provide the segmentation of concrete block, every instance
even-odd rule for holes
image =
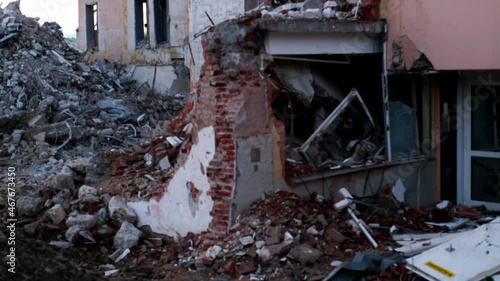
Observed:
[[[304,18],[313,19],[318,19],[322,18],[322,13],[320,9],[308,9],[303,12],[303,16]]]
[[[323,6],[323,8],[336,8],[338,5],[336,1],[326,1]]]

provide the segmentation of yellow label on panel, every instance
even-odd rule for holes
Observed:
[[[449,271],[442,267],[430,261],[429,261],[425,263],[425,265],[435,270],[449,278],[451,278],[455,276],[455,275],[453,272]]]

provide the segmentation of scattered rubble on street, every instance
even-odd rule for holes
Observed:
[[[445,200],[432,207],[418,210],[405,207],[397,207],[382,210],[371,198],[355,198],[344,190],[334,199],[325,199],[314,193],[306,199],[292,193],[279,191],[255,202],[239,216],[227,236],[221,240],[208,240],[205,235],[189,235],[177,241],[151,232],[147,227],[136,228],[133,210],[129,210],[121,197],[111,197],[90,186],[83,185],[74,192],[73,198],[80,198],[91,195],[99,199],[89,205],[73,204],[76,208],[60,222],[60,216],[64,214],[60,204],[45,208],[28,221],[36,223],[35,230],[29,230],[25,224],[25,235],[37,237],[52,237],[51,246],[69,251],[83,248],[96,258],[92,263],[109,280],[130,280],[126,277],[141,272],[146,276],[164,278],[175,272],[202,272],[215,280],[222,278],[245,280],[338,280],[353,270],[366,280],[422,280],[414,274],[424,275],[421,270],[433,271],[432,266],[425,269],[413,262],[405,263],[404,257],[410,257],[407,261],[427,255],[438,249],[460,248],[459,240],[483,229],[489,230],[488,225],[496,223],[490,213],[483,215],[481,209],[453,205]],[[445,223],[467,218],[466,223],[456,227]],[[361,222],[351,224],[353,217],[343,209],[348,208]],[[359,230],[361,223],[371,235],[365,236]],[[379,247],[374,248],[368,237],[375,240]],[[475,252],[479,255],[488,255],[487,248],[484,253]],[[433,263],[439,265],[441,260],[437,259]],[[496,273],[491,268],[487,274]]]

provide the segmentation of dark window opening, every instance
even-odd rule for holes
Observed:
[[[170,20],[168,8],[168,4],[167,0],[154,0],[154,8],[155,28],[156,42],[160,44],[169,43],[169,28]]]
[[[400,75],[390,75],[388,78],[389,100],[389,119],[391,142],[391,154],[393,160],[407,158],[411,158],[420,155],[423,148],[424,143],[421,136],[428,135],[423,133],[424,130],[428,130],[430,128],[424,128],[422,122],[418,122],[426,112],[421,110],[422,98],[422,75],[398,74]],[[428,113],[430,119],[430,111]]]
[[[149,39],[148,16],[148,9],[147,0],[135,0],[135,25],[136,43],[138,44]]]
[[[98,13],[97,4],[93,4],[95,5],[86,5],[86,30],[87,48],[90,49],[98,47]]]
[[[384,128],[382,93],[382,56],[378,55],[351,55],[348,60],[342,55],[295,57],[274,57],[274,64],[270,74],[270,82],[275,88],[272,104],[274,115],[285,124],[286,141],[287,175],[293,176],[340,168],[364,165],[368,161],[384,161],[384,131],[379,128]]]

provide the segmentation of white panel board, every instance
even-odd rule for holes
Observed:
[[[417,273],[428,280],[467,281],[479,281],[486,277],[494,274],[500,271],[500,217],[491,222],[466,233],[446,243],[431,249],[417,256],[407,259],[407,268]]]

